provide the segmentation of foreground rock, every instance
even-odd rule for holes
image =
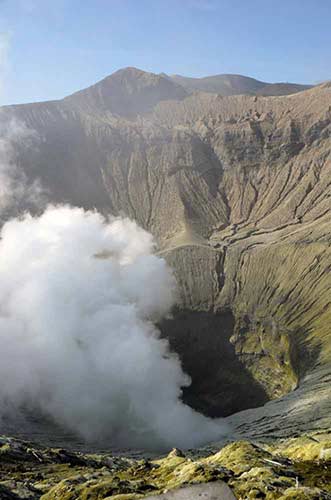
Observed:
[[[253,499],[264,498],[268,500],[283,499],[310,500],[331,499],[331,434],[311,434],[304,437],[276,441],[271,444],[242,441],[230,443],[220,450],[210,449],[184,453],[174,449],[167,457],[153,460],[140,460],[104,455],[91,455],[69,452],[62,449],[41,448],[31,444],[8,438],[1,438],[0,459],[0,499],[67,500],[100,500],[111,499],[132,500],[144,497],[174,499],[196,498]],[[206,488],[177,490],[189,485],[208,484],[213,484]]]
[[[152,500],[198,500],[236,500],[234,496],[229,487],[225,483],[220,481],[217,481],[212,483],[201,485],[196,485],[184,487],[168,492],[158,495],[154,495],[146,497]]]

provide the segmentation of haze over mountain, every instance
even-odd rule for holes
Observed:
[[[151,74],[132,68],[125,68],[90,87],[59,101],[2,107],[0,123],[7,124],[14,119],[34,131],[28,139],[18,136],[11,138],[16,162],[30,183],[40,181],[51,201],[98,209],[103,214],[123,214],[135,220],[157,238],[160,252],[174,268],[180,291],[180,300],[173,318],[162,322],[161,328],[174,350],[180,354],[184,368],[192,377],[194,383],[184,393],[184,400],[208,415],[227,416],[241,410],[247,410],[230,418],[239,436],[291,435],[301,429],[325,428],[330,425],[330,398],[327,382],[331,369],[330,233],[331,163],[331,85],[326,83],[307,90],[290,84],[267,84],[245,77],[229,75],[194,79]],[[268,94],[291,93],[283,96],[264,96]],[[268,403],[254,411],[247,409]]]

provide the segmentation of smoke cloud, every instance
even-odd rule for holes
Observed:
[[[190,380],[182,371],[178,357],[169,351],[168,343],[160,338],[154,323],[169,313],[176,296],[176,288],[173,275],[163,259],[153,255],[154,242],[151,235],[127,219],[112,219],[109,223],[98,213],[65,206],[49,207],[39,218],[29,215],[8,221],[2,228],[0,247],[0,327],[1,343],[0,366],[0,406],[4,412],[9,408],[16,409],[23,405],[40,410],[62,425],[89,440],[96,442],[101,439],[110,445],[149,448],[192,447],[219,437],[223,431],[222,423],[209,420],[181,402],[181,387],[189,385]]]
[[[38,179],[30,181],[23,169],[18,165],[17,152],[18,147],[22,145],[26,148],[33,147],[33,140],[36,133],[26,126],[23,122],[13,119],[7,117],[4,113],[0,111],[0,213],[3,218],[8,218],[8,215],[18,212],[24,207],[35,208],[46,207],[46,192]]]

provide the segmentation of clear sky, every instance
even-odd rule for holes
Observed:
[[[1,84],[0,103],[4,104],[60,98],[95,82],[122,67],[135,66],[148,71],[174,73],[190,76],[202,76],[221,73],[235,73],[247,75],[266,81],[288,81],[302,83],[314,83],[331,78],[331,0],[0,0],[0,60]]]

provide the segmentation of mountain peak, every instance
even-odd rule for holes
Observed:
[[[83,108],[91,108],[103,111],[110,111],[115,114],[128,117],[151,111],[158,102],[166,100],[181,100],[187,96],[187,92],[183,87],[161,75],[147,72],[134,67],[126,67],[115,72],[94,85],[67,97],[66,100],[71,102]]]

